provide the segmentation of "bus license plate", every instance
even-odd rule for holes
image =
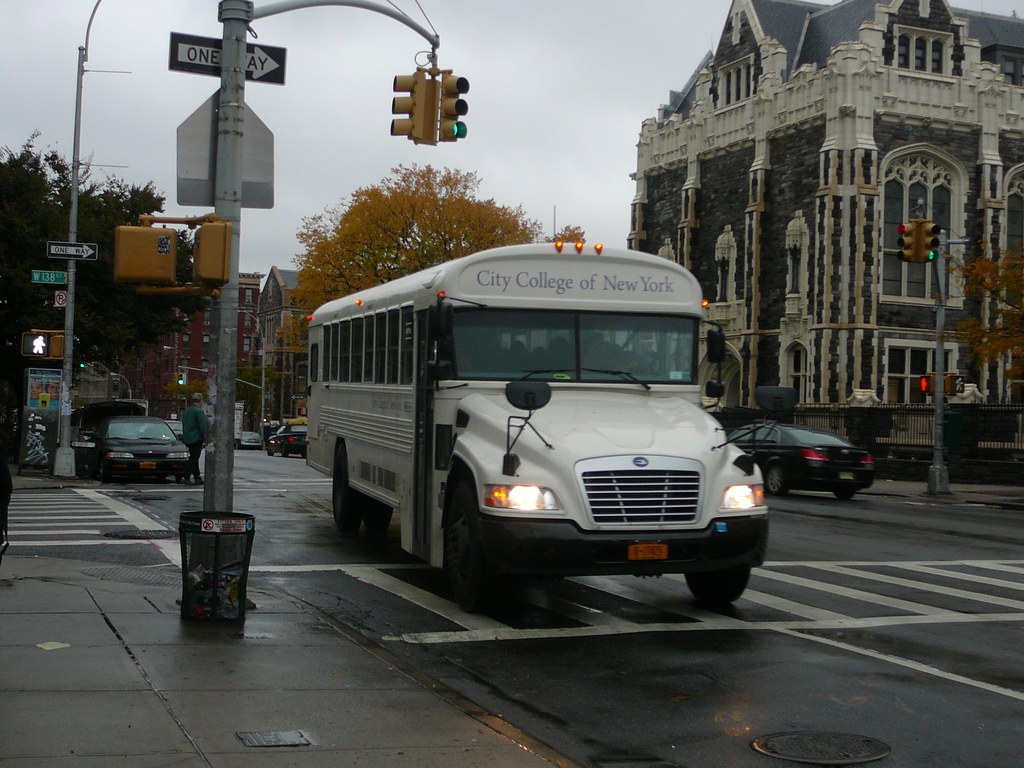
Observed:
[[[145,461],[140,463],[140,469],[156,469],[156,463],[149,461]]]
[[[668,558],[668,545],[663,543],[652,542],[629,544],[628,551],[628,560],[663,560]]]

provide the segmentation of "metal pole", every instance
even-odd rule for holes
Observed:
[[[934,389],[934,404],[935,408],[934,421],[933,460],[929,469],[927,493],[932,494],[950,494],[947,468],[944,457],[945,372],[945,351],[943,342],[946,298],[946,281],[944,253],[947,247],[946,238],[942,237],[939,248],[933,263],[937,277],[938,294],[936,305],[936,333],[934,369],[935,376]]]
[[[58,447],[56,451],[53,472],[54,476],[71,477],[75,476],[75,456],[71,444],[71,392],[73,366],[76,270],[76,259],[67,259],[68,300],[65,310],[64,343],[58,429]],[[71,179],[68,241],[76,244],[78,235],[79,182],[80,176],[80,141],[83,85],[91,27],[101,0],[96,0],[88,21],[84,44],[78,48],[78,57],[73,138],[72,174]]]
[[[232,224],[230,278],[211,308],[211,333],[216,340],[212,361],[213,373],[209,396],[213,406],[213,451],[207,453],[204,494],[204,510],[230,512],[233,506],[234,410],[237,363],[238,279],[239,281],[242,156],[245,109],[245,60],[247,31],[253,15],[253,3],[248,0],[220,0],[219,19],[223,25],[221,57],[221,85],[219,95],[214,202],[216,215]]]

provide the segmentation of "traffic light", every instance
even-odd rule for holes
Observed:
[[[62,359],[64,350],[64,332],[45,330],[33,330],[22,334],[22,340],[21,351],[23,355],[40,359]]]
[[[51,359],[63,359],[64,353],[64,333],[50,333],[49,352],[48,357]]]
[[[942,227],[930,220],[924,220],[919,223],[918,230],[921,243],[918,261],[931,261],[935,259],[941,244],[939,236],[942,231]]]
[[[391,125],[391,136],[405,136],[418,144],[424,143],[433,145],[437,144],[438,105],[439,99],[438,82],[434,77],[429,77],[426,69],[418,68],[413,75],[394,76],[393,89],[396,93],[404,93],[409,95],[394,97],[392,101],[392,114],[408,116],[404,118],[393,119]]]
[[[208,288],[220,287],[228,282],[230,277],[231,236],[232,229],[229,221],[215,221],[200,225],[196,233],[193,251],[193,282]]]
[[[469,92],[470,86],[468,79],[453,74],[449,71],[443,71],[441,81],[439,141],[445,142],[456,141],[467,136],[467,126],[460,118],[468,114],[469,108],[468,103],[461,96]]]
[[[921,375],[918,380],[919,392],[926,394],[932,394],[934,391],[934,381],[935,375],[933,371],[932,373]]]
[[[183,386],[187,383],[187,370],[180,370],[177,375],[177,384]]]
[[[143,226],[120,226],[115,229],[114,268],[114,281],[150,285],[176,285],[176,259],[177,237],[176,231],[172,229]]]
[[[897,228],[898,237],[896,243],[896,247],[900,251],[899,255],[900,261],[911,262],[916,261],[915,254],[915,248],[918,225],[918,220],[912,218],[907,224],[899,224]]]

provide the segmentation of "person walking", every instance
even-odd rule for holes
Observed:
[[[192,395],[191,404],[182,415],[182,440],[189,449],[189,461],[186,473],[186,483],[191,476],[197,485],[203,483],[199,466],[199,458],[206,440],[207,430],[206,414],[202,406],[203,398],[202,394],[197,392]]]

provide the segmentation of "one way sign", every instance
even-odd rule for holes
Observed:
[[[222,40],[172,32],[170,36],[169,69],[219,77],[221,73],[221,64],[220,60]],[[246,80],[274,84],[284,84],[286,49],[247,42],[246,49]]]

